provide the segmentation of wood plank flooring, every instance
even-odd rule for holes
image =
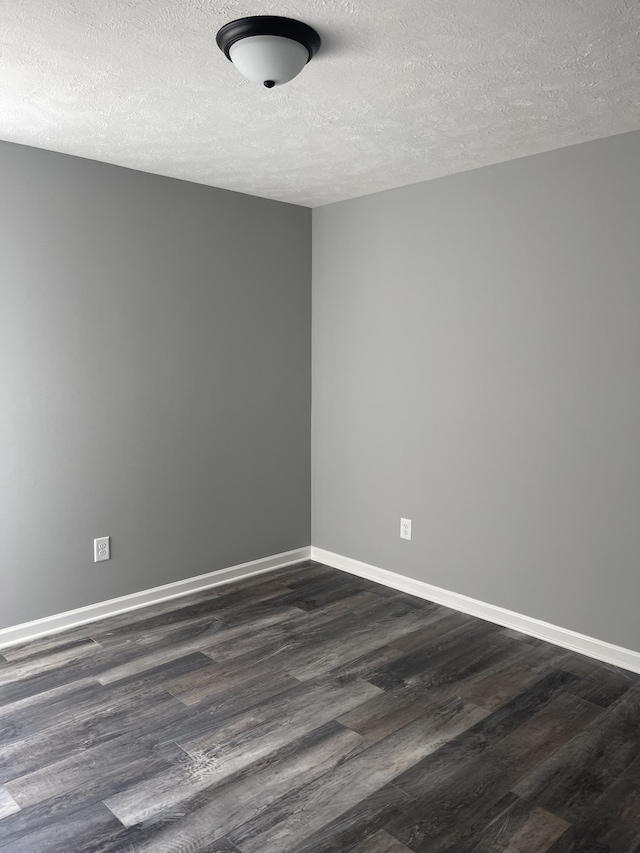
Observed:
[[[0,850],[4,853],[443,853],[640,853],[640,677],[468,616],[310,562],[98,622],[2,651],[0,655]]]

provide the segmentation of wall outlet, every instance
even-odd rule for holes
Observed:
[[[104,561],[110,559],[110,536],[102,537],[94,539],[94,562]]]
[[[400,527],[400,538],[407,540],[411,540],[411,523],[412,525],[411,519],[401,518]]]

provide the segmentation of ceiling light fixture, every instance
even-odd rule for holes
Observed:
[[[318,33],[308,25],[292,19],[275,16],[254,16],[235,20],[223,26],[217,33],[216,40],[219,47],[242,74],[251,81],[269,88],[288,82],[298,75],[303,68],[317,52],[321,43]]]

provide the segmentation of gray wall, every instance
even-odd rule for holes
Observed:
[[[311,229],[310,210],[5,143],[0,145],[0,628],[308,544],[310,540],[310,321]],[[114,559],[104,563],[92,563],[92,538],[111,534]]]
[[[313,545],[640,651],[640,133],[632,133],[314,210],[312,490]],[[413,542],[399,540],[400,515],[413,520]]]

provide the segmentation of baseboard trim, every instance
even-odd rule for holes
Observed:
[[[0,630],[0,649],[59,632],[107,617],[142,608],[168,600],[272,571],[309,559],[421,598],[437,603],[543,640],[609,664],[640,674],[640,653],[565,628],[420,581],[313,546],[300,548],[112,599]]]
[[[546,641],[605,663],[611,664],[640,674],[640,653],[603,641],[518,613],[413,579],[319,548],[311,546],[311,559],[332,567],[398,590],[457,610]]]
[[[131,611],[164,601],[278,569],[309,559],[311,549],[307,546],[200,575],[72,610],[0,630],[0,649],[59,632],[103,618]]]

